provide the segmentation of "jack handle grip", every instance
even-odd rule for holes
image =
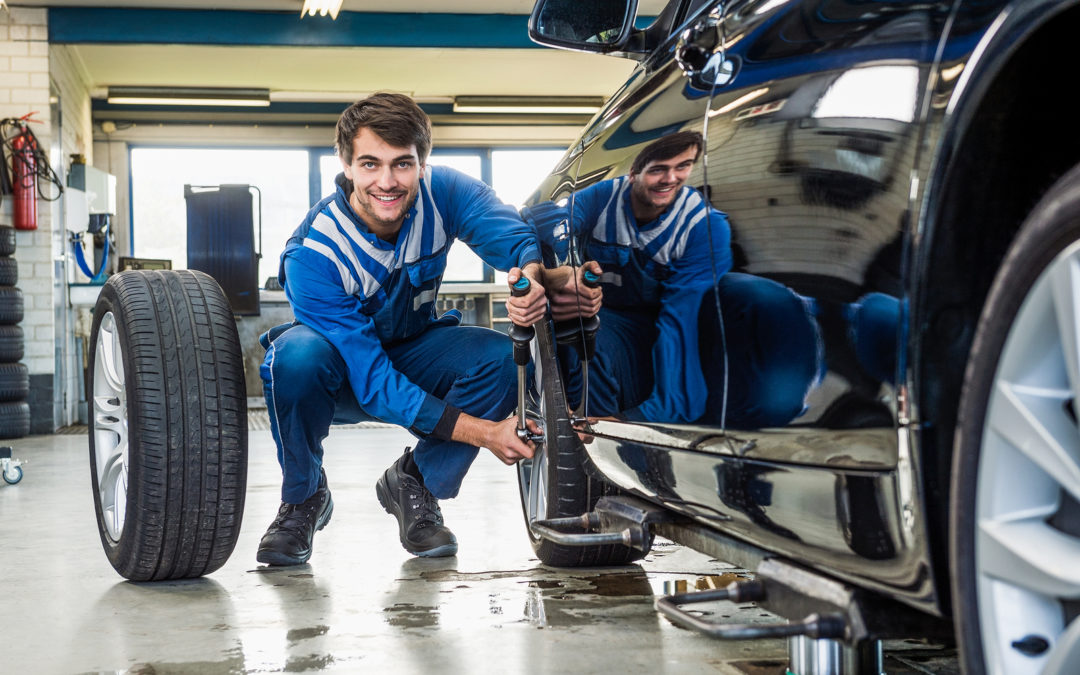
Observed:
[[[529,344],[534,336],[534,329],[530,326],[521,326],[512,323],[508,332],[514,344],[514,360],[516,365],[521,366],[528,365],[530,358],[530,349]],[[520,297],[527,295],[531,287],[531,281],[523,275],[511,287],[511,296]]]
[[[583,360],[590,360],[595,352],[595,337],[600,325],[600,321],[598,316],[594,315],[582,320],[584,354],[581,355]],[[583,282],[586,287],[591,288],[598,288],[600,281],[600,276],[589,270],[585,270],[583,274]]]

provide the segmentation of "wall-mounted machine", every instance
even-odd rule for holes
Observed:
[[[110,227],[112,218],[116,212],[116,177],[86,164],[74,161],[69,171],[65,215],[66,224],[78,269],[94,284],[104,283],[108,266],[109,254],[114,242],[114,237]],[[85,250],[86,244],[83,237],[88,234],[92,235],[90,257]]]

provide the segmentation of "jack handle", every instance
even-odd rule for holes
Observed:
[[[538,442],[543,441],[543,436],[531,433],[526,424],[526,410],[525,406],[527,378],[527,369],[530,359],[530,344],[535,334],[534,328],[530,326],[522,326],[512,323],[509,329],[509,335],[513,342],[513,354],[518,373],[517,396],[518,421],[516,431],[519,438],[525,442],[533,441]],[[518,281],[511,285],[511,296],[520,297],[527,295],[531,287],[531,281],[522,274]]]

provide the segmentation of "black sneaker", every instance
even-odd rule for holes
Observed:
[[[321,470],[319,485],[315,493],[301,504],[282,503],[276,518],[261,539],[256,558],[258,562],[274,566],[298,565],[306,562],[311,557],[314,532],[322,529],[330,520],[333,510],[333,502],[327,484],[325,472]]]
[[[399,537],[404,548],[414,555],[424,557],[455,556],[458,547],[456,537],[443,523],[443,518],[437,501],[421,482],[405,471],[410,452],[408,448],[405,453],[386,471],[376,484],[376,493],[379,501],[386,511],[396,517],[399,523]]]

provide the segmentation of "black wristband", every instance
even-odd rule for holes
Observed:
[[[441,440],[452,440],[452,435],[458,419],[463,412],[459,409],[451,404],[447,404],[439,420],[429,436]]]

